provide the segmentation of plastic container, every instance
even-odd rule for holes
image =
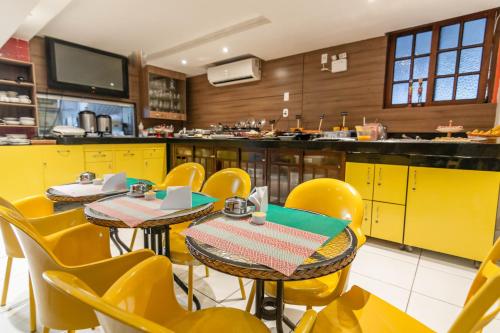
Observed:
[[[377,133],[376,129],[372,126],[356,126],[356,130],[357,136],[358,141],[376,141],[377,139]]]

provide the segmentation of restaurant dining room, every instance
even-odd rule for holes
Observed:
[[[348,333],[500,333],[500,0],[180,0],[0,0],[0,333],[81,333]]]

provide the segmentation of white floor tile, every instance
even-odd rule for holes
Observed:
[[[366,290],[380,298],[384,300],[403,311],[405,311],[407,306],[410,295],[410,291],[378,280],[372,279],[363,275],[353,272],[350,273],[347,290],[349,290],[354,284]]]
[[[412,285],[417,266],[417,263],[409,263],[408,261],[396,259],[383,255],[367,251],[361,251],[356,256],[352,265],[352,272],[360,274],[380,281],[400,287],[405,289],[410,290]]]
[[[407,313],[437,332],[446,332],[452,324],[458,315],[462,307],[457,306],[416,293],[412,292],[409,303]]]
[[[407,262],[411,264],[417,264],[420,256],[421,250],[417,248],[414,249],[413,252],[404,251],[400,249],[401,245],[396,243],[391,242],[372,238],[368,238],[366,243],[360,248],[359,252],[368,252]]]
[[[419,264],[424,267],[442,271],[448,273],[460,276],[465,278],[472,279],[474,278],[477,271],[472,262],[474,261],[458,257],[430,251],[424,250],[423,249]]]
[[[463,306],[466,297],[470,286],[473,280],[439,270],[432,269],[419,265],[413,287],[413,291],[458,306]]]
[[[483,333],[496,333],[500,332],[500,320],[496,319],[498,320],[494,320],[487,325],[483,330]]]

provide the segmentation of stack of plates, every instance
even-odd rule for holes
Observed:
[[[20,125],[21,123],[17,117],[5,117],[4,116],[3,121],[6,125]]]
[[[20,120],[20,124],[23,125],[30,126],[34,126],[35,124],[35,118],[31,117],[20,117],[19,120]]]
[[[28,145],[30,144],[30,140],[28,139],[26,134],[6,134],[7,140],[10,145]]]
[[[8,138],[4,137],[0,137],[0,146],[6,145],[10,142],[8,142]]]

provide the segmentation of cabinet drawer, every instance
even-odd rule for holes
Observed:
[[[376,202],[374,200],[373,204],[372,213],[371,236],[376,238],[383,239],[399,243],[403,243],[403,236],[405,212],[405,206],[395,204]]]
[[[130,149],[132,150],[128,150],[116,151],[115,154],[117,160],[120,159],[124,160],[139,159],[141,158],[141,150],[135,149]]]
[[[111,162],[113,159],[113,152],[111,151],[86,151],[85,154],[85,161],[90,163],[97,162]]]
[[[162,158],[164,157],[165,149],[161,148],[147,148],[149,149],[144,149],[144,157],[145,159],[156,158]]]
[[[366,236],[371,236],[371,232],[372,212],[372,201],[367,200],[363,200],[364,208],[364,214],[361,228],[363,232]]]
[[[375,168],[374,164],[365,163],[347,162],[346,164],[345,181],[351,185],[359,192],[363,199],[368,200],[373,200],[373,188],[374,168]]]
[[[406,201],[406,192],[408,173],[408,166],[395,165],[375,164],[375,172],[373,196],[373,200],[376,201],[399,204],[404,205]]]

